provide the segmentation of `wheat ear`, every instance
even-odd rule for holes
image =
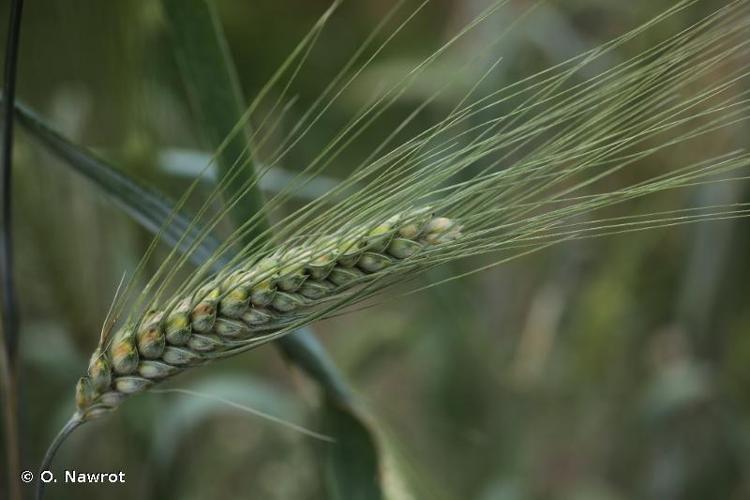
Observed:
[[[315,238],[304,244],[282,249],[259,260],[247,261],[202,283],[191,293],[171,298],[164,307],[148,309],[137,321],[131,321],[109,338],[103,338],[90,360],[87,375],[79,379],[76,390],[77,420],[86,421],[111,412],[128,396],[145,390],[155,384],[186,369],[264,343],[307,316],[322,304],[336,301],[355,288],[373,281],[386,270],[415,256],[427,246],[433,246],[453,241],[460,236],[460,228],[453,220],[434,216],[429,209],[417,209],[396,215],[383,222],[324,237]]]

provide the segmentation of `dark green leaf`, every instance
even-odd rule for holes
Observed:
[[[141,184],[95,155],[84,147],[71,142],[47,124],[31,110],[20,103],[16,103],[16,114],[19,121],[34,138],[38,140],[56,156],[64,161],[110,196],[113,202],[145,228],[155,234],[161,230],[161,238],[168,245],[175,247],[190,226],[192,217],[188,214],[174,212],[172,203],[163,195]],[[218,246],[218,242],[210,236],[204,239],[191,257],[196,264],[203,263]],[[194,225],[180,244],[180,251],[188,249],[200,231]],[[171,222],[165,225],[170,216]]]
[[[374,435],[351,407],[342,407],[333,401],[327,401],[324,412],[323,432],[334,438],[337,442],[323,444],[324,468],[325,481],[331,500],[379,500],[383,498],[379,462]]]
[[[253,146],[249,144],[247,127],[243,126],[236,130],[237,125],[241,123],[244,105],[235,70],[228,52],[228,48],[212,5],[204,0],[162,0],[166,12],[178,65],[187,91],[190,104],[208,149],[220,151],[216,161],[220,177],[226,175],[238,159],[243,157],[243,152]],[[264,202],[262,194],[256,184],[233,208],[232,214],[234,221],[245,221],[250,216],[262,211]],[[238,171],[229,187],[229,192],[236,191],[254,179],[255,173],[252,164]],[[246,239],[251,240],[269,226],[263,225],[254,233],[248,234]]]

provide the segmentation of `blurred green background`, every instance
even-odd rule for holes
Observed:
[[[388,446],[389,493],[393,498],[499,500],[750,499],[750,228],[746,220],[680,227],[562,245],[482,273],[320,323],[313,326],[376,419]],[[27,2],[22,34],[17,96],[73,140],[87,146],[136,177],[176,199],[198,169],[205,151],[180,78],[159,1],[48,0]],[[19,130],[15,158],[17,272],[22,321],[25,466],[34,470],[50,438],[72,411],[74,383],[84,370],[121,273],[133,269],[151,238],[105,197]],[[180,395],[146,394],[131,400],[114,416],[80,429],[61,450],[55,468],[127,472],[125,486],[56,486],[48,498],[213,498],[324,499],[315,442],[279,426],[217,404]],[[497,88],[580,53],[647,20],[670,2],[577,0],[542,4],[497,47],[504,61],[486,85]],[[379,86],[426,57],[487,4],[477,0],[440,0],[428,5],[295,149],[263,187],[271,194],[284,182],[284,174],[300,169]],[[329,3],[321,0],[215,0],[245,96],[254,96]],[[288,366],[272,346],[267,347],[182,375],[170,384],[216,394],[316,428],[316,386]],[[388,10],[391,2],[361,0],[344,3],[317,44],[290,92],[299,97],[277,134],[281,138]],[[461,42],[450,59],[427,72],[396,104],[406,111],[422,101],[467,57],[479,53],[497,30],[519,17],[531,3],[518,0],[505,6],[498,25],[487,24]],[[706,186],[640,201],[639,209],[654,210],[749,200],[748,184]],[[638,167],[664,172],[708,151],[721,152],[750,146],[750,132],[746,125],[714,135],[696,152],[687,147]],[[611,56],[605,63],[617,62],[725,4],[718,0],[701,2]],[[317,194],[378,142],[375,133],[344,154],[296,203]],[[445,267],[426,276],[423,283],[448,277],[464,267]],[[9,2],[2,0],[0,35],[4,41]],[[449,94],[435,104],[435,118],[453,103]],[[415,122],[413,131],[430,124],[429,113]]]

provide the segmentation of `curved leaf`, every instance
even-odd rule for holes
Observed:
[[[168,246],[175,246],[187,230],[187,235],[180,244],[180,250],[185,251],[193,244],[194,240],[200,233],[200,228],[191,225],[192,218],[189,214],[174,212],[172,203],[162,194],[143,185],[97,156],[86,148],[73,143],[58,132],[24,104],[16,102],[16,115],[19,122],[32,136],[39,141],[51,152],[93,183],[98,188],[110,196],[114,203],[146,229],[155,234],[161,230],[161,238]],[[217,240],[209,236],[202,241],[200,247],[190,256],[194,263],[199,264],[204,262],[218,246]],[[170,224],[164,225],[171,216]]]
[[[375,436],[362,419],[351,407],[343,407],[332,401],[327,401],[323,413],[323,428],[325,433],[333,437],[337,441],[322,445],[325,484],[331,500],[381,500],[383,496],[381,485],[381,472]]]

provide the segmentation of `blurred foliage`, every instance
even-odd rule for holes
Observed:
[[[392,289],[373,306],[316,325],[332,355],[384,426],[383,437],[390,451],[387,467],[397,469],[404,483],[392,486],[394,498],[505,500],[538,499],[582,500],[748,498],[750,494],[750,282],[750,227],[741,219],[565,244],[483,273],[404,297]],[[161,153],[170,148],[200,149],[200,125],[192,116],[157,1],[50,0],[26,5],[18,95],[73,140],[90,147],[137,178],[177,197],[188,181],[158,166]],[[72,393],[123,270],[133,268],[150,238],[96,190],[19,132],[15,182],[25,412],[26,464],[32,470],[52,434],[72,410]],[[113,417],[81,429],[60,452],[58,467],[87,471],[124,470],[126,485],[78,488],[61,485],[49,491],[54,498],[221,498],[320,499],[323,489],[313,441],[276,425],[220,406],[207,413],[202,401],[189,403],[185,396],[146,394],[131,401]],[[577,54],[645,20],[663,7],[661,2],[578,0],[543,4],[499,48],[504,63],[488,86],[498,87]],[[245,95],[253,96],[329,3],[325,1],[215,0]],[[426,56],[485,4],[475,0],[440,0],[429,6],[284,162],[285,169],[298,170],[367,99],[374,87]],[[267,347],[181,376],[172,385],[200,389],[280,414],[298,423],[316,404],[311,383],[289,371],[274,349]],[[287,124],[311,102],[386,11],[391,2],[366,0],[344,3],[293,86],[298,98]],[[748,185],[738,183],[728,187],[705,186],[690,192],[666,193],[622,209],[661,210],[697,203],[748,201]],[[406,109],[428,96],[451,66],[433,67],[398,103]],[[692,143],[637,167],[659,172],[690,160]],[[750,146],[748,129],[700,143],[701,149],[719,151]],[[380,138],[373,134],[339,157],[329,174],[344,176],[352,158],[370,151]],[[705,0],[659,29],[679,29],[724,3]],[[661,36],[652,31],[611,57],[628,58]],[[469,55],[483,49],[481,29],[459,47]],[[434,270],[424,281],[445,279],[463,266]],[[508,6],[506,18],[514,19],[525,2]],[[435,107],[451,107],[450,94]],[[416,120],[416,128],[429,124],[429,116]]]

